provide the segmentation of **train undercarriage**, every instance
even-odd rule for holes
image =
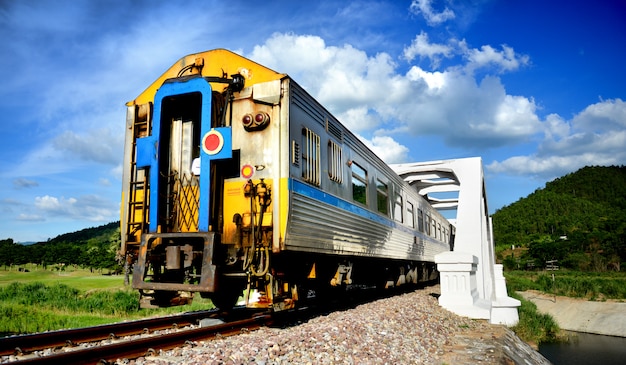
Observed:
[[[153,308],[189,304],[197,292],[202,298],[210,298],[215,306],[222,309],[229,309],[236,305],[243,305],[250,308],[267,308],[277,311],[292,309],[299,305],[317,301],[331,300],[345,291],[374,289],[379,290],[408,286],[435,280],[438,274],[433,263],[412,262],[356,257],[344,258],[326,255],[297,252],[282,252],[275,255],[260,249],[260,257],[268,266],[258,266],[252,271],[249,266],[244,270],[245,258],[223,265],[213,265],[217,258],[227,259],[226,250],[220,250],[220,244],[214,242],[214,234],[187,233],[183,235],[163,234],[147,234],[145,247],[152,247],[146,255],[147,261],[139,260],[133,271],[133,287],[141,291],[141,308]],[[215,260],[204,260],[211,256]]]

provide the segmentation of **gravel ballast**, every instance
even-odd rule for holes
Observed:
[[[126,363],[133,364],[345,364],[517,364],[550,364],[547,360],[533,350],[504,326],[491,325],[482,320],[473,320],[458,316],[440,307],[434,294],[440,293],[437,285],[413,292],[360,305],[353,309],[337,312],[314,318],[300,325],[283,329],[265,327],[255,331],[234,336],[196,342],[194,346],[187,346],[162,352],[157,356],[141,358]]]

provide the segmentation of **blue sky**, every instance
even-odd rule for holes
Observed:
[[[544,186],[546,182],[587,165],[626,165],[626,0],[580,1],[503,0],[311,1],[158,1],[4,0],[0,2],[0,220],[0,237],[22,241],[42,241],[57,235],[118,220],[126,101],[133,99],[182,55],[218,48],[229,49],[294,78],[388,163],[438,160],[480,156],[484,165],[490,213]]]

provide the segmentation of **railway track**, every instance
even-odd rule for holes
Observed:
[[[228,313],[216,311],[204,311],[192,312],[179,315],[118,323],[93,327],[0,338],[0,353],[3,363],[16,365],[27,364],[109,364],[119,359],[135,359],[143,356],[158,355],[160,351],[188,345],[199,340],[209,340],[219,336],[235,335],[247,331],[251,331],[263,326],[272,326],[282,328],[305,322],[315,316],[339,310],[351,308],[359,304],[384,297],[391,296],[393,292],[379,293],[364,290],[345,293],[341,300],[322,301],[310,306],[303,306],[296,310],[269,314],[265,312],[252,312],[244,308],[237,308]],[[101,340],[106,343],[93,344]],[[7,356],[15,356],[8,361]]]
[[[150,319],[93,327],[20,336],[7,337],[0,339],[0,356],[15,355],[18,360],[9,362],[11,364],[107,364],[119,359],[130,359],[153,354],[157,354],[159,350],[165,350],[184,345],[198,340],[237,334],[244,330],[252,330],[271,323],[271,315],[259,313],[247,318],[243,318],[244,310],[225,316],[225,322],[216,324],[185,329],[181,327],[199,323],[200,319],[213,318],[218,319],[218,312],[196,312],[183,315]],[[129,338],[129,335],[143,334],[166,329],[173,329],[167,333]],[[112,343],[84,347],[80,344],[97,341],[110,339]],[[34,352],[53,348],[54,350],[45,350],[52,353],[43,356]]]

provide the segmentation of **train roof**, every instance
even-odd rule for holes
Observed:
[[[213,76],[222,77],[229,77],[235,74],[241,74],[246,80],[246,86],[253,84],[280,79],[282,79],[288,75],[279,73],[231,51],[224,49],[215,49],[207,51],[192,54],[182,57],[133,100],[126,103],[127,106],[144,104],[153,100],[158,89],[163,83],[167,79],[188,75],[187,71],[198,73],[198,69],[201,75],[205,77]],[[213,88],[224,87],[217,84],[212,84]]]

